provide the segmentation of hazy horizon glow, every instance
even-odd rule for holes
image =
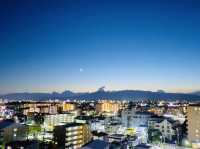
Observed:
[[[12,2],[5,1],[0,2],[0,62],[0,94],[15,92],[49,92],[56,91],[61,92],[65,90],[80,91],[94,91],[102,86],[106,86],[108,90],[134,89],[155,91],[159,89],[171,92],[190,92],[200,90],[200,49],[200,1],[194,0],[151,0],[122,0],[78,0],[42,1],[35,0],[33,1]]]

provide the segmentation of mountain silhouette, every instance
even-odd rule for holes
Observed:
[[[200,91],[194,91],[196,92],[192,92],[191,94],[200,96]]]
[[[105,91],[104,88],[106,87],[102,87],[95,92],[77,93],[67,90],[61,93],[56,92],[50,93],[13,93],[0,96],[1,99],[14,100],[39,100],[37,101],[44,100],[50,100],[48,99],[56,100],[54,99],[64,100],[68,99],[73,100],[75,99],[80,100],[99,100],[103,99],[120,100],[129,100],[133,101],[148,100],[170,100],[175,101],[173,100],[192,101],[200,101],[200,95],[193,94],[175,93],[159,92],[161,91],[155,92],[150,91],[134,90],[129,90],[109,91]]]

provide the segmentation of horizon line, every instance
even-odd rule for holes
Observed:
[[[58,93],[60,94],[66,91],[69,91],[75,93],[91,93],[99,91],[102,88],[99,88],[95,90],[82,91],[84,90],[80,91],[68,89],[61,91],[55,91],[57,90],[50,91],[46,90],[45,92],[45,90],[41,91],[37,90],[39,91],[34,90],[36,91],[32,90],[34,91],[16,91],[4,93],[0,93],[1,97],[3,95],[11,94],[24,93],[52,93],[50,94],[54,93]],[[200,90],[187,91],[189,92],[183,91],[173,91],[161,89],[153,90],[137,89],[111,89],[113,90],[109,89],[107,90],[105,89],[102,90],[106,92],[122,91],[141,91],[156,92],[171,93],[176,93],[189,94],[194,93],[199,91]]]

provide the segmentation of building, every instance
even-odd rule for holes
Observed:
[[[0,118],[3,119],[9,119],[13,118],[14,114],[14,110],[8,108],[4,105],[1,105],[0,108]]]
[[[82,123],[89,124],[90,125],[94,119],[95,118],[91,116],[79,115],[81,116],[77,116],[75,119],[75,122],[78,123]]]
[[[26,127],[23,125],[16,123],[12,122],[14,121],[6,120],[4,120],[0,122],[0,148],[3,148],[4,147],[6,143],[13,141],[15,141],[22,140],[26,138]]]
[[[44,118],[44,122],[42,126],[42,127],[44,131],[43,135],[43,139],[46,141],[52,141],[53,139],[53,130],[55,126],[61,125],[65,125],[65,124],[74,122],[74,118],[77,116],[73,113],[65,113],[61,114],[53,114],[45,115]]]
[[[149,145],[144,144],[141,144],[137,145],[133,148],[136,149],[156,149],[156,148]]]
[[[44,126],[46,130],[53,131],[54,126],[61,125],[68,123],[70,123],[74,122],[74,120],[76,116],[74,113],[64,113],[62,114],[53,114],[45,115],[44,118]]]
[[[121,142],[125,141],[126,137],[126,135],[120,134],[111,134],[113,135],[109,135],[108,138],[108,139],[110,143],[115,141],[116,142]]]
[[[25,141],[16,141],[10,142],[6,144],[5,149],[40,149],[41,147],[39,142],[34,140],[27,140]]]
[[[29,115],[31,113],[39,113],[52,114],[56,114],[58,110],[58,106],[57,103],[43,102],[29,102],[27,103],[23,103],[21,107],[20,108],[23,112],[24,115]]]
[[[95,140],[93,141],[81,148],[82,149],[109,149],[109,143],[101,140]]]
[[[96,111],[99,113],[104,113],[112,115],[114,114],[114,115],[118,113],[118,112],[122,107],[123,106],[119,103],[110,101],[103,101],[96,104]]]
[[[191,105],[187,107],[187,123],[188,135],[188,139],[192,144],[193,148],[200,148],[200,105]]]
[[[88,124],[76,123],[70,123],[68,124],[59,126],[55,126],[54,133],[54,141],[56,145],[57,143],[58,148],[72,149],[76,149],[81,147],[91,141],[92,137],[91,133],[87,125]]]
[[[107,134],[103,132],[100,132],[94,131],[92,132],[93,140],[97,140],[108,141],[108,134]]]
[[[166,108],[165,110],[165,106],[159,106],[157,107],[153,107],[149,109],[148,108],[148,112],[150,112],[154,114],[159,116],[163,116],[163,113],[164,115]]]
[[[63,102],[62,106],[62,110],[63,112],[67,112],[72,111],[76,109],[76,107],[75,103],[65,102]]]
[[[92,131],[103,132],[107,131],[105,130],[106,128],[105,120],[94,120],[91,124],[90,126]]]
[[[177,121],[171,120],[173,119],[159,118],[152,118],[152,119],[148,121],[148,128],[152,130],[160,130],[158,131],[162,134],[162,138],[164,142],[169,141],[176,140],[177,136],[176,137],[177,133],[178,130],[177,130],[179,126],[179,122]]]
[[[147,130],[148,126],[148,121],[151,119],[152,115],[152,114],[147,112],[143,112],[135,111],[137,110],[133,108],[131,109],[127,109],[122,111],[121,116],[122,126],[127,129],[127,134],[136,135],[138,138],[138,142],[145,143],[147,142],[148,136]]]
[[[121,132],[122,128],[121,123],[116,123],[118,122],[114,123],[116,122],[109,122],[109,123],[105,125],[105,132],[109,134],[123,134],[122,130]]]
[[[137,112],[134,108],[130,110],[129,109],[125,110],[122,111],[121,117],[122,121],[122,125],[127,128],[137,128],[141,126],[147,126],[148,124],[148,120],[151,118],[152,114],[147,112]]]

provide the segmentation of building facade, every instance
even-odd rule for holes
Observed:
[[[45,129],[49,130],[53,130],[54,126],[61,125],[68,123],[70,123],[74,122],[74,117],[75,119],[76,115],[72,113],[65,113],[63,114],[55,114],[45,115],[44,118],[44,125]]]
[[[192,144],[193,148],[200,148],[200,105],[191,105],[187,107],[187,125],[188,135],[188,139]]]
[[[148,121],[151,117],[152,115],[150,113],[144,112],[138,112],[134,109],[129,110],[128,108],[127,110],[123,110],[121,116],[122,121],[122,125],[127,128],[137,128],[141,126],[147,126],[148,122]]]
[[[67,149],[76,149],[81,147],[91,141],[92,137],[92,135],[87,124],[75,123],[71,123],[69,124],[68,124],[60,126],[56,126],[54,130],[54,141],[56,145],[57,143],[58,148]]]
[[[115,114],[114,115],[118,113],[118,112],[122,107],[123,106],[119,103],[110,101],[103,101],[96,104],[96,111],[99,113],[106,113],[111,115]]]
[[[26,138],[26,132],[27,130],[25,126],[17,123],[12,122],[8,120],[4,120],[0,122],[0,148],[3,148],[5,144],[9,142],[14,141],[22,140]]]
[[[62,107],[63,112],[67,112],[72,111],[76,109],[76,107],[75,103],[65,102],[63,102]]]
[[[168,140],[171,141],[172,141],[174,137],[176,137],[177,132],[176,128],[178,128],[178,124],[177,121],[176,121],[169,119],[152,119],[148,121],[148,128],[151,129],[159,130],[162,135],[163,136],[161,136],[164,142]]]

